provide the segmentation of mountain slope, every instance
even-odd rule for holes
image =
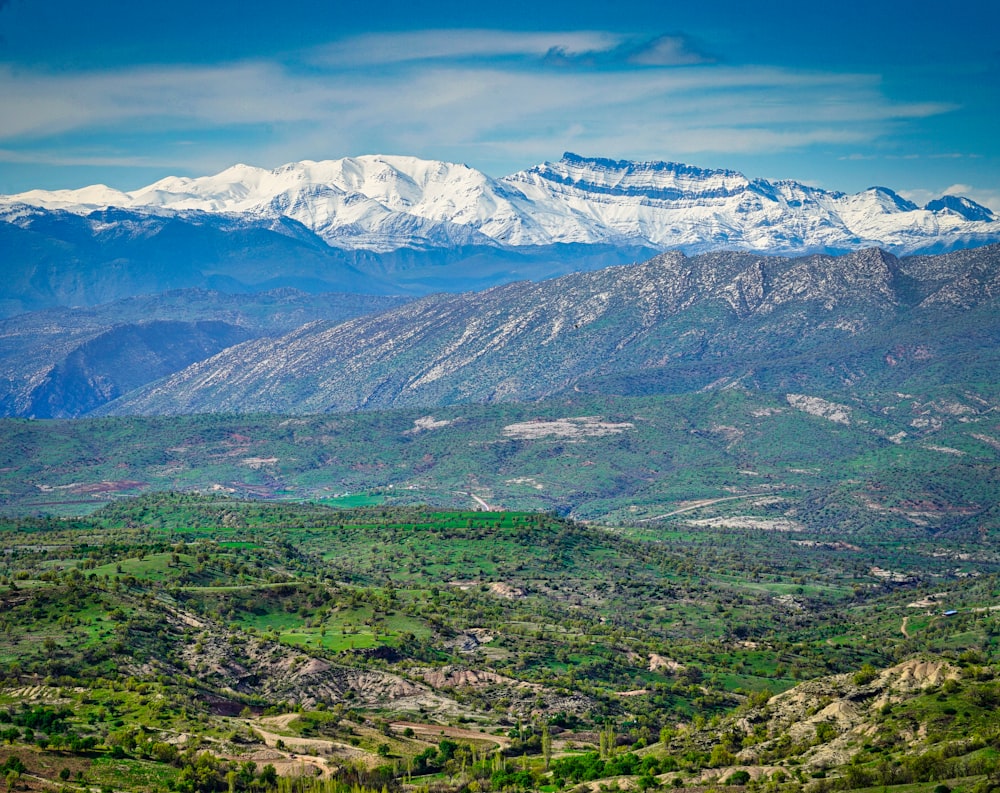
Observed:
[[[161,216],[140,212],[112,209],[91,212],[83,216],[60,210],[53,212],[20,207],[7,222],[0,222],[0,246],[5,252],[5,281],[0,297],[0,310],[4,316],[59,305],[95,305],[127,297],[182,288],[222,289],[229,292],[261,291],[277,286],[308,288],[312,291],[381,292],[394,291],[372,274],[364,274],[352,265],[343,252],[332,249],[299,224],[286,218],[244,219],[203,213]]]
[[[169,374],[209,355],[246,339],[250,335],[245,329],[215,321],[191,323],[156,321],[127,326],[118,326],[81,345],[51,369],[45,378],[32,390],[31,401],[26,410],[27,415],[42,418],[70,416],[86,412],[153,379]]]
[[[0,321],[0,416],[75,417],[146,383],[174,372],[245,339],[284,334],[312,320],[340,321],[400,304],[399,298],[343,294],[310,295],[287,288],[249,295],[231,295],[205,290],[177,290],[153,296],[117,301],[90,309],[54,309],[30,313]]]
[[[117,414],[225,411],[321,412],[389,407],[539,399],[608,375],[652,371],[683,374],[693,367],[704,370],[681,390],[730,384],[786,362],[785,381],[807,377],[842,386],[853,378],[903,376],[911,370],[898,361],[929,369],[966,354],[974,367],[981,345],[989,349],[997,333],[995,298],[1000,292],[1000,247],[906,262],[874,248],[836,258],[822,255],[789,260],[734,253],[687,258],[681,253],[663,254],[643,264],[570,275],[540,283],[518,282],[479,293],[431,296],[383,313],[338,324],[314,322],[278,339],[247,341],[111,404],[106,410]],[[843,371],[837,364],[854,356],[855,371]]]

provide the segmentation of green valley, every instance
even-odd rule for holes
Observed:
[[[8,787],[157,791],[415,789],[453,790],[556,789],[625,778],[630,786],[696,788],[722,784],[773,790],[828,790],[903,784],[929,790],[946,778],[961,777],[968,789],[985,790],[995,781],[1000,734],[992,714],[1000,693],[995,674],[1000,644],[1000,562],[981,554],[961,560],[939,552],[940,540],[911,536],[877,547],[753,525],[649,522],[618,528],[584,524],[543,512],[442,511],[428,507],[376,505],[343,509],[308,503],[248,501],[213,495],[158,493],[113,502],[85,517],[24,517],[5,520],[0,578],[0,732]]]
[[[237,299],[202,291],[12,318],[6,325],[9,406],[0,424],[0,759],[7,789],[73,793],[456,793],[648,790],[749,793],[989,793],[1000,784],[1000,386],[997,381],[998,249],[994,246],[939,256],[895,257],[876,250],[785,259],[747,253],[663,254],[643,264],[406,301],[274,292]]]

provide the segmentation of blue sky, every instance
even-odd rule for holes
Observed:
[[[289,161],[374,153],[405,154],[463,162],[497,177],[570,152],[589,156],[674,160],[852,192],[885,184],[920,202],[946,192],[963,193],[1000,211],[1000,3],[975,0],[949,6],[936,2],[786,2],[585,0],[489,3],[465,2],[254,2],[176,0],[161,3],[0,0],[0,193],[98,183],[131,190],[164,176],[212,174],[238,161],[272,168]]]

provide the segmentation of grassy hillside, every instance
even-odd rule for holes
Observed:
[[[703,531],[708,527],[769,531],[787,541],[850,542],[872,553],[894,548],[925,554],[924,566],[950,555],[958,566],[972,560],[997,560],[991,539],[1000,526],[1000,426],[995,385],[983,383],[913,392],[885,391],[859,397],[833,392],[790,391],[776,395],[727,390],[698,394],[637,397],[602,397],[580,394],[533,404],[453,407],[429,413],[412,410],[305,417],[223,416],[94,419],[70,422],[11,420],[0,421],[0,500],[6,514],[83,514],[123,496],[169,490],[216,492],[273,501],[307,500],[342,506],[428,504],[448,508],[542,510],[643,530]]]
[[[632,785],[701,788],[715,780],[783,790],[924,784],[958,776],[970,788],[988,789],[1000,745],[993,715],[1000,636],[1000,564],[928,555],[902,540],[883,549],[907,575],[872,565],[872,549],[747,526],[643,524],[615,531],[540,513],[450,511],[377,505],[348,509],[185,494],[152,494],[108,505],[85,518],[9,518],[2,529],[0,648],[0,760],[13,788],[156,790],[300,790],[424,786],[445,790],[547,789],[626,777]]]

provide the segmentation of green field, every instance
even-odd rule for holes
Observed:
[[[111,503],[84,517],[10,517],[0,528],[5,553],[0,559],[0,718],[22,780],[137,791],[285,790],[308,784],[379,790],[417,782],[459,792],[474,781],[480,790],[550,789],[623,774],[643,784],[701,788],[748,765],[770,769],[768,786],[794,793],[805,787],[914,784],[943,768],[971,791],[986,790],[997,768],[1000,635],[1000,563],[987,552],[954,558],[940,534],[877,542],[860,533],[842,541],[816,531],[771,531],[712,513],[719,521],[603,527],[540,512],[488,512],[374,504],[346,509],[304,502],[263,502],[188,493],[155,493]],[[906,687],[910,668],[942,676],[937,683]],[[802,732],[798,725],[835,706],[838,716]],[[584,758],[545,771],[549,755]],[[253,760],[257,755],[274,758],[274,776]],[[862,685],[886,685],[884,694],[864,695]],[[772,705],[801,690],[795,705]],[[843,724],[858,719],[857,738]]]

